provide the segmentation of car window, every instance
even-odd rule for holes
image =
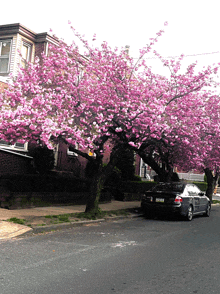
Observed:
[[[164,191],[180,192],[182,193],[184,189],[184,185],[181,183],[162,183],[157,185],[151,190],[155,192],[155,191],[166,192]]]
[[[201,192],[199,188],[197,186],[193,185],[187,185],[187,190],[190,196],[194,196],[197,195]]]
[[[201,193],[200,189],[196,186],[194,184],[194,190],[196,194],[197,194]]]
[[[194,191],[193,186],[191,185],[187,185],[186,189],[189,195],[192,196],[195,194]]]

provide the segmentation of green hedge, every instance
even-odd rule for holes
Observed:
[[[131,193],[143,193],[148,190],[152,188],[152,187],[156,185],[156,183],[151,181],[131,181],[129,182],[122,182],[120,188],[120,189],[122,192]]]
[[[12,192],[88,192],[90,185],[90,180],[86,179],[79,178],[68,175],[47,175],[30,174],[26,175],[5,175],[0,177],[0,185]],[[157,184],[156,182],[148,181],[124,181],[118,183],[115,185],[111,184],[107,184],[107,190],[111,190],[114,191],[114,189],[120,190],[123,193],[143,193],[151,188]],[[195,184],[203,191],[206,191],[207,187],[207,182],[192,182]]]
[[[36,175],[5,175],[0,177],[0,192],[8,192],[7,201],[11,202],[14,198],[20,197],[19,193],[25,197],[24,201],[30,202],[30,199],[33,198],[33,193],[35,192],[39,193],[40,200],[57,203],[72,203],[80,201],[85,204],[89,193],[90,184],[89,180],[78,178],[68,175]],[[156,182],[148,181],[128,181],[120,182],[120,181],[116,184],[107,185],[103,191],[100,201],[109,202],[113,198],[116,200],[128,201],[135,200],[140,200],[140,195],[149,190],[157,184]],[[206,191],[207,187],[207,183],[203,182],[193,182],[199,187],[201,191]],[[1,203],[4,199],[0,199]]]
[[[157,184],[157,182],[147,181],[142,181],[136,182],[137,181],[133,182],[123,182],[121,185],[120,189],[122,192],[129,193],[144,193],[144,192],[149,190]],[[207,187],[207,183],[203,182],[193,182],[193,184],[197,185],[201,191],[206,191]]]
[[[205,192],[207,188],[207,183],[205,182],[193,182],[193,184],[197,185],[201,191]]]
[[[90,185],[89,181],[81,178],[59,175],[43,175],[33,174],[31,175],[7,175],[1,176],[0,181],[0,185],[9,191],[14,192],[85,192],[89,191],[89,185]]]

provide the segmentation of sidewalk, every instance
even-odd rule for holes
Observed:
[[[212,198],[212,200],[216,200],[220,201],[220,194],[214,194]]]
[[[10,239],[26,233],[36,233],[71,227],[96,222],[105,221],[105,219],[97,220],[86,220],[74,222],[56,224],[52,224],[43,226],[42,223],[43,218],[45,222],[45,216],[56,216],[61,215],[81,212],[85,212],[86,205],[73,205],[71,206],[60,206],[42,207],[38,207],[25,209],[9,210],[0,208],[0,241],[6,239]],[[107,211],[125,209],[136,209],[140,208],[140,201],[130,201],[126,202],[118,201],[111,201],[110,203],[98,204],[102,211]],[[5,221],[11,218],[24,219],[29,220],[31,227],[24,225],[16,224],[11,222]],[[217,195],[213,195],[213,200],[220,200],[220,195],[215,194]]]
[[[38,230],[44,231],[53,229],[58,226],[63,227],[73,225],[79,225],[85,222],[78,222],[73,224],[71,223],[62,224],[64,223],[48,226],[43,226],[39,227],[37,220],[42,217],[56,215],[68,214],[72,213],[85,212],[86,205],[74,205],[72,206],[64,206],[42,207],[38,207],[26,209],[9,210],[0,208],[0,240],[12,238],[28,232],[35,231],[40,231]],[[111,201],[110,203],[106,203],[98,205],[102,211],[119,210],[119,209],[140,208],[140,201],[131,201],[127,202],[117,201]],[[11,218],[29,219],[32,225],[31,227],[26,226],[12,223],[5,221]],[[95,222],[93,221],[86,221],[87,224],[89,222]]]

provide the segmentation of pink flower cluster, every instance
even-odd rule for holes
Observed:
[[[69,46],[62,41],[59,46],[50,45],[49,56],[42,55],[42,60],[29,65],[28,69],[22,70],[15,81],[4,94],[0,95],[1,118],[0,129],[2,139],[14,142],[19,139],[27,141],[41,139],[52,149],[51,140],[62,136],[71,144],[78,143],[81,150],[88,148],[96,150],[103,147],[103,137],[108,138],[104,141],[112,144],[122,142],[126,143],[135,150],[143,149],[147,152],[151,152],[152,147],[158,160],[162,160],[161,154],[167,153],[171,164],[187,169],[194,167],[201,168],[219,166],[220,150],[219,116],[220,110],[219,96],[212,89],[212,76],[217,73],[218,67],[208,67],[196,73],[196,64],[189,65],[185,74],[179,74],[183,54],[178,61],[161,59],[162,63],[169,67],[171,72],[170,78],[154,74],[148,66],[143,56],[149,52],[163,31],[157,32],[157,37],[150,40],[150,45],[140,51],[140,58],[136,61],[128,55],[124,49],[111,49],[105,41],[100,49],[90,47],[88,42],[73,29],[74,34],[82,41],[87,51],[86,55],[81,55],[75,42]],[[155,51],[156,56],[161,56]]]

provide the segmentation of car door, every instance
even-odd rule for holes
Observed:
[[[200,199],[199,195],[197,195],[195,187],[193,184],[189,184],[191,185],[188,185],[188,193],[192,199],[193,206],[194,208],[194,212],[196,212],[194,213],[199,212],[200,206]]]
[[[196,186],[195,186],[197,194],[200,196],[200,211],[206,211],[208,202],[208,200],[205,194],[206,193],[201,192],[201,190]]]
[[[196,206],[196,212],[204,211],[203,210],[204,203],[205,202],[201,201],[205,199],[202,199],[202,193],[200,189],[195,185],[193,185],[193,189],[194,195]]]

